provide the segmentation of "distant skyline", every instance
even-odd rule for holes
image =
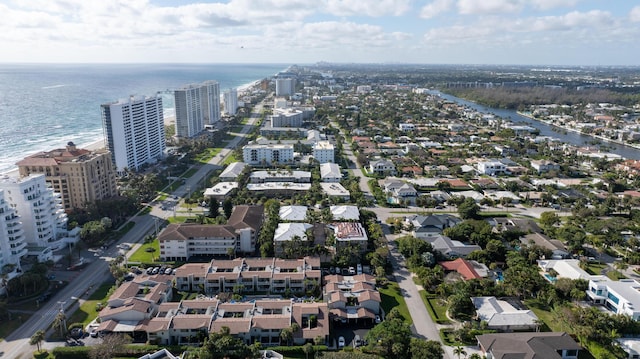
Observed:
[[[414,0],[240,0],[218,1],[157,0],[0,0],[0,63],[268,63],[301,64],[323,61],[345,63],[501,64],[554,65],[640,65],[640,3],[624,0]]]

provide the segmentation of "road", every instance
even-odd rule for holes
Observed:
[[[29,345],[29,339],[38,329],[46,330],[50,325],[61,308],[63,309],[68,318],[76,308],[77,299],[89,294],[103,283],[112,279],[111,275],[108,269],[109,261],[118,256],[119,252],[115,245],[122,243],[138,243],[148,234],[153,233],[156,229],[158,218],[165,219],[170,213],[161,209],[161,203],[157,200],[149,214],[134,216],[127,221],[136,223],[118,242],[111,245],[109,249],[102,252],[100,257],[92,257],[93,262],[89,263],[79,270],[80,274],[39,309],[22,325],[0,343],[0,357],[13,359],[22,358],[30,358],[35,346]],[[226,145],[220,153],[203,166],[180,187],[173,193],[183,195],[190,189],[198,188],[198,184],[215,168],[225,159],[249,132],[259,117],[262,109],[262,104],[255,106],[247,125],[243,126],[240,134]]]
[[[335,128],[339,128],[341,136],[345,139],[343,149],[344,154],[353,164],[350,168],[351,173],[355,176],[359,178],[359,185],[360,189],[366,197],[372,196],[368,183],[371,178],[365,176],[362,172],[361,166],[358,162],[356,157],[351,148],[351,142],[346,140],[349,138],[345,131],[335,122],[331,122],[331,126]]]

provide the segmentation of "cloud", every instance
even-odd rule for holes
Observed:
[[[609,12],[598,10],[594,10],[587,12],[571,12],[562,16],[549,16],[530,19],[520,22],[524,29],[528,31],[565,31],[577,29],[578,30],[585,30],[589,28],[608,26],[615,22],[612,16]]]
[[[460,14],[470,15],[479,14],[515,13],[520,12],[523,8],[524,4],[522,0],[459,0],[457,3],[457,7]]]
[[[575,6],[578,2],[578,0],[531,0],[530,5],[535,8],[541,10],[547,10],[560,7],[571,7]]]
[[[404,14],[411,9],[411,0],[377,0],[373,1],[353,0],[325,0],[324,6],[320,6],[319,10],[329,13],[336,16],[363,16],[378,17],[386,15],[399,16]]]
[[[631,21],[636,22],[640,22],[640,6],[635,6],[637,7],[632,8],[629,14],[629,17]]]
[[[420,12],[420,17],[425,19],[429,19],[434,17],[442,13],[449,11],[453,5],[453,0],[436,0],[424,6],[423,6]]]

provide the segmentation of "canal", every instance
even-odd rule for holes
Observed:
[[[499,117],[510,120],[515,123],[522,124],[526,124],[539,130],[541,136],[553,137],[558,139],[563,142],[578,146],[585,146],[590,144],[595,140],[600,140],[593,137],[570,131],[564,131],[560,128],[530,118],[519,114],[514,110],[506,109],[492,108],[437,91],[430,91],[431,94],[437,95],[444,99],[466,106],[481,113],[492,114]],[[605,151],[620,155],[627,159],[631,159],[640,160],[640,150],[632,147],[616,143],[611,143],[605,142],[609,148]]]

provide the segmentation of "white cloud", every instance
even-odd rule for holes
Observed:
[[[434,17],[442,13],[446,12],[450,10],[453,4],[453,0],[436,0],[424,6],[423,6],[420,12],[420,17],[422,18],[429,19]]]
[[[372,1],[360,0],[325,0],[324,6],[320,6],[319,10],[338,16],[363,16],[378,17],[386,15],[399,16],[404,14],[411,9],[411,0],[376,0]]]
[[[629,17],[631,21],[636,22],[640,22],[640,6],[635,6],[637,7],[632,8],[629,14]]]
[[[575,6],[578,2],[578,0],[531,0],[530,2],[533,7],[540,10],[547,10],[560,7],[570,7]]]
[[[480,14],[514,13],[522,10],[524,4],[522,0],[458,0],[457,6],[459,13],[467,15]]]
[[[574,11],[562,16],[549,16],[530,19],[520,22],[524,29],[530,31],[557,31],[580,30],[584,30],[590,28],[608,26],[614,22],[613,18],[609,12],[597,10],[593,10],[588,12],[580,12]]]

